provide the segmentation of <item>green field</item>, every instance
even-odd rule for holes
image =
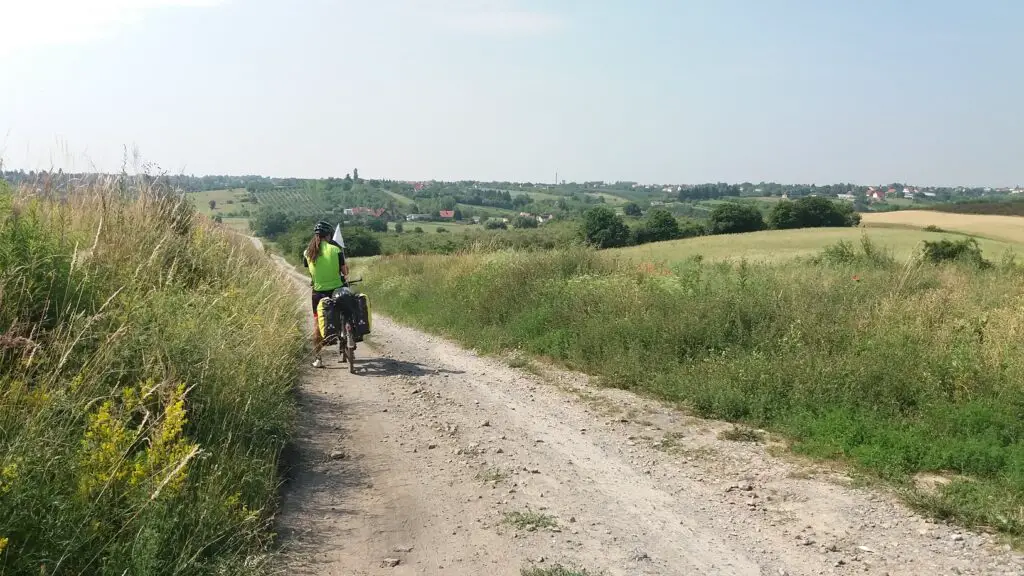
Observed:
[[[281,188],[283,189],[264,190],[257,193],[257,197],[261,208],[276,209],[292,213],[317,214],[328,208],[322,199],[314,197],[308,190],[297,188]]]
[[[510,193],[513,197],[522,195],[526,195],[535,200],[545,200],[556,201],[565,197],[543,192],[528,191],[516,190],[518,191],[510,191]]]
[[[897,259],[906,259],[926,240],[937,240],[951,235],[912,229],[878,227],[874,228],[843,228],[767,231],[743,234],[706,236],[681,240],[648,244],[613,250],[611,254],[634,261],[673,264],[697,256],[714,261],[721,261],[746,259],[752,261],[777,262],[815,254],[827,245],[843,240],[858,244],[866,230],[874,243],[891,251]],[[998,257],[1008,250],[1021,247],[1016,243],[1003,240],[980,239],[980,243],[985,253]]]
[[[249,224],[250,220],[247,218],[223,218],[222,224],[233,230],[247,235],[252,233]]]
[[[386,194],[395,200],[401,205],[407,207],[416,204],[414,200],[410,198],[394,192],[389,191],[385,191]]]
[[[628,199],[605,192],[585,192],[586,195],[596,198],[604,198],[605,202],[612,205],[618,205],[630,202]]]
[[[756,197],[725,197],[718,199],[701,200],[700,203],[709,206],[713,206],[724,203],[731,202],[752,202],[774,204],[784,200],[780,197],[758,196]]]
[[[218,214],[225,218],[230,217],[244,210],[256,211],[257,206],[244,201],[250,196],[245,189],[226,189],[201,192],[193,192],[186,195],[200,213],[209,216]],[[210,200],[216,201],[216,208],[212,210],[209,205]]]
[[[891,197],[886,199],[885,203],[891,206],[904,207],[904,208],[913,206],[916,204],[915,200],[895,197]]]
[[[455,222],[403,221],[402,224],[405,233],[410,233],[417,227],[421,228],[427,233],[436,233],[438,228],[442,228],[451,233],[455,233],[466,232],[472,230],[481,230],[482,226],[467,222],[463,223]],[[388,229],[393,232],[395,229],[395,222],[388,222]]]
[[[481,206],[459,203],[455,207],[465,212],[471,212],[477,215],[481,215],[495,217],[510,217],[518,215],[519,211],[511,210],[502,208],[487,206]]]

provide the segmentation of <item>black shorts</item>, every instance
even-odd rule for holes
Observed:
[[[334,290],[330,291],[323,292],[313,291],[312,294],[312,307],[314,318],[318,317],[317,316],[317,311],[319,302],[324,298],[332,296]]]

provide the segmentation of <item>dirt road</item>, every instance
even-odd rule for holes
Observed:
[[[350,376],[334,350],[323,357],[328,369],[310,371],[299,389],[300,431],[278,525],[283,542],[284,573],[338,575],[517,575],[523,567],[549,568],[559,563],[609,575],[1024,574],[1024,559],[990,536],[970,533],[922,519],[879,491],[853,487],[843,474],[809,466],[786,456],[770,456],[770,443],[721,440],[729,425],[705,421],[620,391],[592,388],[582,376],[562,372],[515,369],[501,360],[483,357],[376,316],[371,344],[359,345],[358,374]]]

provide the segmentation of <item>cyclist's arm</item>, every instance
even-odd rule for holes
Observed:
[[[308,270],[309,268],[309,264],[306,255],[305,251],[303,251],[302,256],[302,263],[304,267]],[[312,286],[315,284],[311,276],[310,281],[310,286]]]

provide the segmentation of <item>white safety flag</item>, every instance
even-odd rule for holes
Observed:
[[[333,240],[338,243],[338,245],[345,249],[345,246],[341,231],[340,225],[339,223],[336,227],[333,237]]]

